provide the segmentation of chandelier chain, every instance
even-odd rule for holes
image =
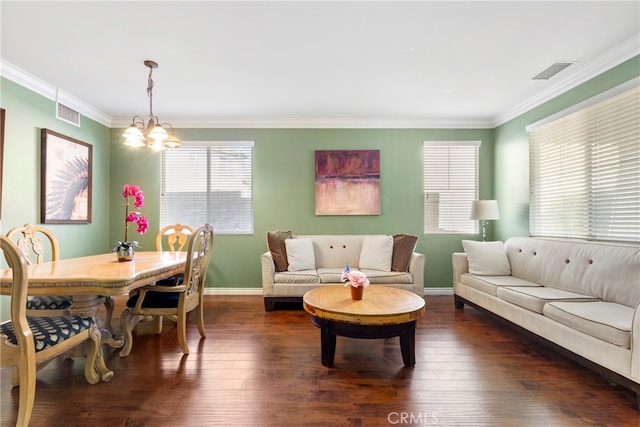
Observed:
[[[149,74],[148,79],[147,94],[149,98],[149,103],[150,117],[153,117],[153,92],[152,94],[154,83],[152,77],[153,68],[149,66]]]

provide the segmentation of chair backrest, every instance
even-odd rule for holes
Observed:
[[[202,291],[206,278],[206,274],[213,248],[214,231],[212,225],[206,224],[196,230],[189,241],[187,252],[187,261],[184,276],[184,283],[188,288],[186,292],[188,297],[190,295],[202,295]]]
[[[164,227],[159,231],[156,237],[156,250],[161,251],[167,249],[171,252],[179,252],[183,250],[190,236],[194,234],[193,228],[189,226],[180,224],[172,224]],[[162,244],[166,241],[166,245]]]
[[[26,314],[26,306],[28,283],[27,260],[25,256],[15,243],[8,237],[0,235],[0,246],[3,252],[8,265],[12,270],[11,309],[11,319],[16,336],[20,358],[24,357],[24,360],[31,360],[35,361],[35,346],[32,332],[28,324]],[[14,360],[11,364],[15,364]]]
[[[7,237],[15,242],[18,247],[24,255],[28,264],[41,263],[45,261],[45,255],[47,251],[47,246],[40,235],[44,235],[48,241],[51,252],[51,261],[57,261],[59,258],[59,246],[55,235],[45,227],[28,224],[23,225],[25,226],[14,227],[7,232]],[[14,236],[18,236],[17,240]]]

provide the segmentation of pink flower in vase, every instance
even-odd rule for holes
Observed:
[[[136,230],[138,233],[143,234],[147,231],[149,225],[146,217],[141,214],[138,210],[144,205],[144,195],[139,186],[125,184],[123,187],[122,195],[125,200],[125,219],[124,217],[125,226],[124,241],[118,242],[114,245],[113,252],[121,248],[128,249],[134,246],[138,246],[138,241],[128,241],[128,227],[129,223],[136,223],[137,227]],[[136,210],[130,210],[130,198],[133,198],[133,205]]]

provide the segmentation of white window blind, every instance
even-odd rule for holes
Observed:
[[[180,148],[163,151],[161,163],[161,195],[160,218],[161,226],[177,223],[187,224],[195,228],[206,223],[213,225],[216,234],[253,234],[252,183],[252,154],[253,142],[221,142],[191,143],[185,142]]]
[[[424,200],[424,234],[474,234],[478,232],[478,222],[469,219],[471,202],[477,199],[478,149],[480,145],[480,141],[423,141],[423,178]]]
[[[530,131],[530,235],[535,236],[578,238],[598,240],[640,242],[640,88],[635,86],[565,116],[549,122]]]

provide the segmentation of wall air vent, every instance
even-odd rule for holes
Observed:
[[[556,62],[532,78],[532,79],[537,80],[547,80],[554,76],[574,63],[572,62]]]
[[[58,102],[56,104],[56,117],[61,120],[70,123],[79,127],[80,125],[80,113],[65,105]]]

